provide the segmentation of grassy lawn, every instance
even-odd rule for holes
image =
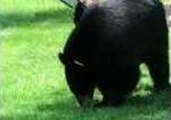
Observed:
[[[144,96],[145,91],[143,89],[145,85],[142,84],[151,84],[147,82],[150,78],[145,69],[142,75],[140,89],[137,96],[130,98],[125,105],[117,108],[89,109],[85,110],[80,109],[75,103],[75,99],[69,90],[65,80],[63,69],[63,67],[57,58],[57,53],[62,50],[68,36],[73,27],[72,20],[72,10],[69,9],[61,3],[54,0],[1,0],[0,3],[0,120],[169,120],[169,111],[170,107],[169,94],[168,90],[145,97],[137,97],[140,96]]]

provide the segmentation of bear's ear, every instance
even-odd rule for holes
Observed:
[[[77,0],[77,1],[82,3],[83,4],[87,7],[93,4],[96,4],[100,1],[98,0]]]
[[[63,53],[59,53],[58,56],[58,57],[62,64],[65,64],[65,60],[64,55]]]

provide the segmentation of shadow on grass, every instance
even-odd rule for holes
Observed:
[[[157,110],[161,109],[165,109],[169,108],[171,104],[170,101],[169,97],[170,93],[170,89],[165,89],[167,90],[158,91],[160,92],[155,92],[152,94],[144,96],[136,96],[128,98],[127,102],[122,106],[118,107],[111,107],[93,108],[88,109],[90,110],[99,109],[103,110],[104,109],[114,109],[118,108],[121,109],[129,107],[133,109],[137,109],[139,106],[143,106],[145,108],[143,109],[150,107]],[[75,97],[64,97],[60,99],[59,100],[59,96],[56,96],[56,98],[54,98],[54,102],[49,104],[44,103],[40,105],[37,106],[37,109],[40,111],[58,111],[58,110],[62,111],[62,110],[66,111],[66,109],[71,109],[69,110],[75,109],[79,109],[77,110],[83,109],[76,105],[76,99],[73,98]],[[158,108],[160,109],[157,109]]]
[[[152,94],[144,96],[135,96],[129,99],[128,100],[128,104],[131,105],[136,106],[141,105],[149,107],[150,106],[152,107],[157,106],[155,107],[159,106],[165,108],[166,108],[171,105],[169,100],[170,100],[169,96],[171,91],[170,91],[169,87],[168,89],[162,90],[163,91],[153,92]]]
[[[22,13],[0,13],[0,27],[3,28],[12,27],[16,27],[16,26],[18,27],[28,25],[33,25],[39,23],[48,22],[56,24],[59,23],[64,23],[71,22],[72,20],[72,10],[67,8],[63,8],[63,9],[56,10],[42,11],[43,12],[29,13],[26,14]]]
[[[75,102],[73,98],[63,99],[64,100],[61,99],[51,104],[43,104],[37,107],[38,111],[42,113],[43,112],[52,112],[57,114],[54,116],[58,116],[61,119],[67,120],[71,118],[71,120],[79,120],[83,118],[86,119],[92,120],[96,119],[101,120],[107,119],[105,120],[112,119],[129,119],[129,118],[133,119],[137,119],[141,116],[149,116],[147,117],[153,116],[157,117],[157,116],[159,112],[159,116],[159,117],[163,117],[163,116],[160,116],[162,112],[168,113],[169,115],[170,105],[169,96],[170,90],[163,90],[165,91],[156,92],[150,95],[142,97],[138,96],[129,98],[127,102],[122,106],[118,107],[108,107],[98,108],[82,109],[79,107],[75,105]],[[165,117],[167,117],[167,114],[165,114],[164,117]],[[63,119],[63,115],[65,116]]]
[[[1,120],[9,119],[7,120],[113,120],[111,119],[125,120],[129,119],[130,120],[141,120],[139,119],[148,120],[159,120],[161,117],[165,119],[169,114],[170,105],[169,96],[170,91],[163,91],[158,93],[154,93],[153,95],[145,97],[136,97],[132,98],[126,103],[123,106],[119,107],[114,107],[98,108],[84,109],[84,110],[75,105],[75,103],[74,99],[70,96],[65,96],[61,94],[57,94],[55,93],[51,96],[53,96],[53,102],[48,103],[48,100],[43,103],[37,105],[37,107],[31,112],[27,113],[23,111],[23,112],[18,114],[17,112],[13,114],[10,116],[1,117],[0,116]],[[144,118],[150,118],[148,119],[142,119]]]

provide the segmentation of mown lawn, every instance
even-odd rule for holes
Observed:
[[[144,96],[147,92],[144,90],[149,83],[150,78],[147,73],[147,71],[143,69],[141,83],[136,96],[130,98],[124,106],[116,108],[90,109],[83,110],[76,105],[75,99],[69,90],[65,81],[65,75],[64,77],[63,67],[57,58],[57,53],[61,51],[69,34],[73,27],[72,20],[72,10],[61,3],[54,0],[1,0],[0,3],[0,120],[169,120],[170,108],[169,93],[167,90],[148,96]]]

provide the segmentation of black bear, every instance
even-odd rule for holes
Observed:
[[[169,87],[169,74],[168,45],[168,29],[165,17],[165,11],[162,4],[159,0],[102,0],[102,1],[88,6],[84,5],[83,10],[81,7],[81,13],[77,7],[75,13],[80,15],[75,16],[76,24],[64,48],[63,53],[59,53],[59,58],[64,65],[67,82],[71,90],[76,97],[81,106],[90,106],[93,98],[94,89],[98,88],[103,96],[103,101],[97,105],[100,106],[115,106],[120,105],[124,102],[125,98],[136,86],[139,80],[140,74],[139,65],[144,62],[148,67],[154,82],[154,89],[158,90]]]

